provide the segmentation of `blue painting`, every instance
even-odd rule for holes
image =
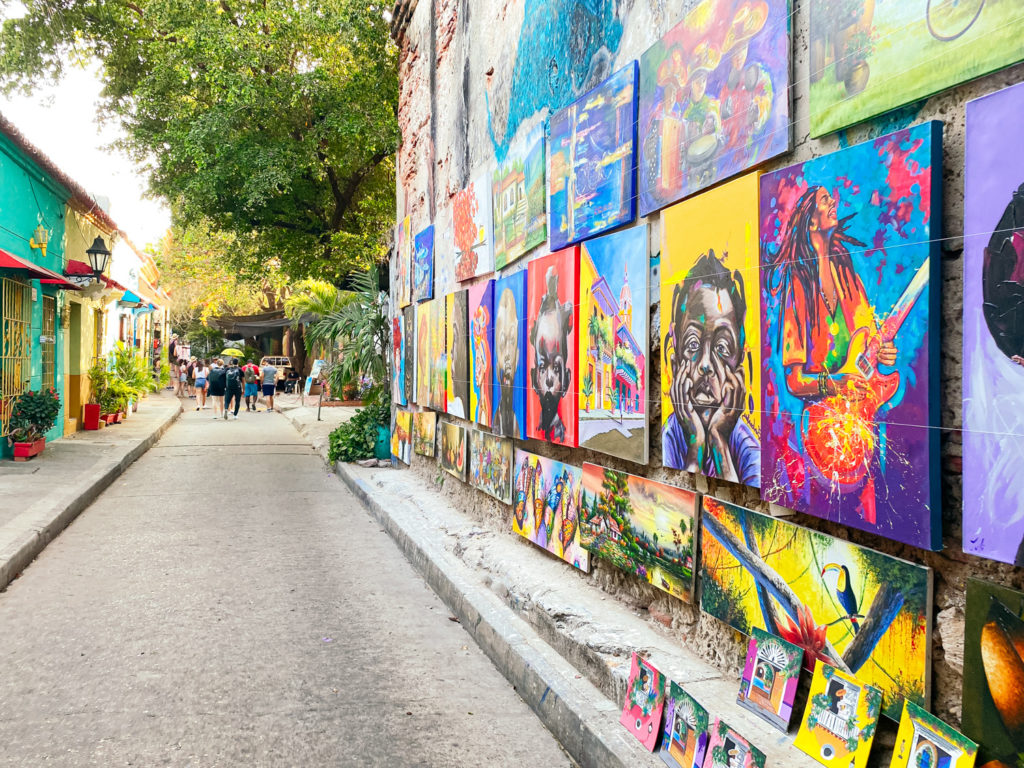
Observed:
[[[434,226],[430,225],[415,236],[414,240],[413,287],[413,300],[419,302],[426,301],[433,298],[434,274]]]
[[[517,273],[500,278],[495,283],[494,299],[495,315],[494,340],[494,409],[491,430],[498,435],[525,440],[526,412],[526,376],[527,328],[526,315],[527,271],[523,270]]]

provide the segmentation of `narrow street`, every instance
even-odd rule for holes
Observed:
[[[157,444],[96,501],[0,596],[0,766],[126,766],[567,766],[570,759],[375,523],[280,414],[242,413],[237,422],[213,421],[211,411],[187,411]]]

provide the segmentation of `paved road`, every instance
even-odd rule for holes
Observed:
[[[397,549],[280,414],[245,414],[236,422],[213,421],[208,412],[191,412],[51,545],[0,597],[0,766],[124,766],[569,766],[571,761],[401,555]]]

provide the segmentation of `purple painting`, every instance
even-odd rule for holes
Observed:
[[[774,172],[761,177],[760,209],[762,330],[762,499],[923,548],[938,549],[941,545],[937,460],[938,426],[937,286],[941,167],[941,124],[931,121]]]
[[[1024,463],[1024,159],[1013,127],[1024,110],[1024,86],[1017,85],[967,103],[966,134],[965,226],[964,251],[963,365],[963,551],[1009,563],[1024,564],[1024,485],[1018,479]]]

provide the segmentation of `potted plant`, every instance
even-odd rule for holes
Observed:
[[[42,452],[45,447],[45,435],[54,425],[60,410],[60,399],[53,388],[46,390],[24,392],[15,399],[12,409],[8,436],[8,440],[14,449],[14,460],[24,461]]]

